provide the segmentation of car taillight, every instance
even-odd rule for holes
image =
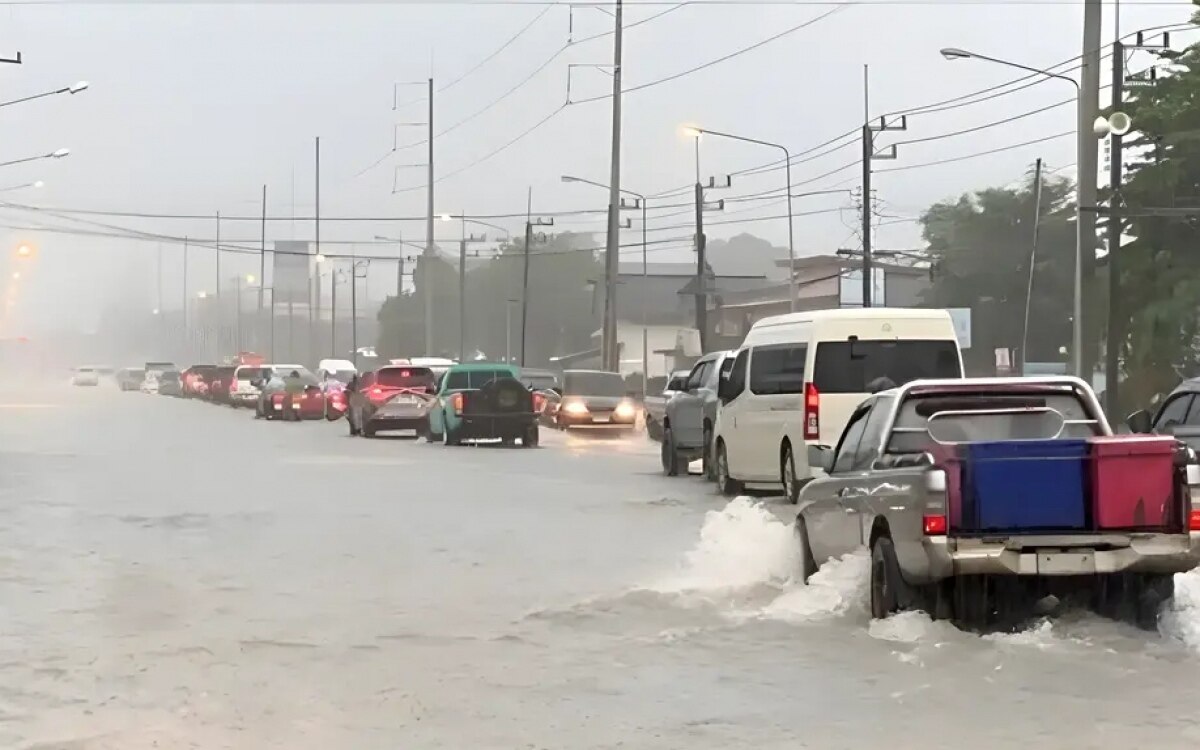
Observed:
[[[236,379],[231,380],[229,390],[230,394],[235,394],[238,390],[238,383]]]
[[[1194,510],[1190,510],[1188,522],[1188,530],[1192,532],[1200,532],[1200,510]]]
[[[814,383],[805,383],[804,396],[804,439],[809,440],[819,440],[820,436],[819,410],[820,404],[820,394]]]
[[[948,529],[947,518],[945,515],[923,515],[923,533],[928,536],[936,536],[945,535]]]
[[[546,401],[545,396],[539,393],[535,393],[533,396],[533,408],[535,413],[541,413],[545,407]]]
[[[455,413],[460,415],[462,413],[465,399],[463,393],[459,392],[452,395],[450,401],[451,407]]]

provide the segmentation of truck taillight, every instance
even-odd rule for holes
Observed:
[[[237,379],[232,379],[230,383],[229,392],[231,394],[235,394],[238,390],[238,383]]]
[[[815,384],[810,382],[805,384],[804,395],[804,440],[820,440],[820,425],[819,418],[820,396]]]
[[[1188,530],[1191,532],[1200,532],[1200,510],[1193,509],[1189,511],[1188,526]]]
[[[451,408],[457,416],[462,414],[464,403],[464,394],[461,392],[457,392],[452,395],[450,400]]]
[[[945,535],[948,529],[947,518],[945,515],[930,515],[928,514],[923,516],[923,533],[927,536],[938,536]]]
[[[535,413],[541,413],[545,407],[546,401],[545,396],[539,393],[535,393],[533,396],[533,409]]]

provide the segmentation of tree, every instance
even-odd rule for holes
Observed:
[[[1121,395],[1124,408],[1145,406],[1153,395],[1171,390],[1182,377],[1200,373],[1197,338],[1200,333],[1200,251],[1197,247],[1200,214],[1171,217],[1146,215],[1146,209],[1200,205],[1200,47],[1193,45],[1183,51],[1161,55],[1167,62],[1154,85],[1135,87],[1124,107],[1134,123],[1135,132],[1125,139],[1128,170],[1117,202],[1129,216],[1123,222],[1124,232],[1135,239],[1121,248],[1118,264],[1123,331],[1119,333],[1125,382]]]
[[[1032,177],[1020,188],[992,188],[933,205],[921,217],[923,236],[928,244],[926,252],[933,265],[933,283],[924,300],[933,307],[972,308],[972,348],[963,352],[968,373],[994,373],[994,352],[998,347],[1013,350],[1026,361],[1063,361],[1062,348],[1070,345],[1073,291],[1074,227],[1067,220],[1074,212],[1068,204],[1072,187],[1068,179],[1043,177],[1040,226],[1034,274],[1027,353],[1020,353],[1029,278],[1035,207],[1035,185]]]
[[[595,287],[603,279],[603,268],[597,257],[594,239],[589,235],[565,233],[536,242],[530,247],[529,266],[528,321],[526,335],[529,366],[544,366],[551,357],[586,350],[596,345],[590,336],[599,327],[599,305],[602,299]],[[503,360],[508,343],[514,358],[520,357],[522,287],[525,258],[523,241],[517,240],[501,247],[496,256],[467,273],[467,352],[482,351],[490,360]],[[459,283],[457,266],[438,256],[428,262],[428,281],[419,265],[413,289],[400,297],[389,298],[380,311],[380,353],[386,357],[413,356],[424,352],[424,292],[431,287],[434,301],[434,355],[457,357],[459,349]]]

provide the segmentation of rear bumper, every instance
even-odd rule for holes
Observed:
[[[375,416],[366,420],[366,424],[376,431],[423,430],[428,423],[428,419],[424,416],[412,416],[408,417],[392,416]]]
[[[523,413],[519,414],[471,415],[461,415],[457,425],[452,426],[455,435],[460,439],[520,438],[532,426],[537,427],[539,414],[534,413]]]
[[[559,425],[565,427],[585,427],[603,429],[626,429],[634,427],[636,423],[636,415],[627,418],[619,417],[614,413],[597,415],[590,414],[575,415],[560,411],[556,418]]]
[[[1149,573],[1168,574],[1188,571],[1200,564],[1200,532],[1187,534],[1115,534],[1053,537],[1030,537],[1001,541],[926,537],[921,543],[927,563],[923,570],[906,571],[906,577],[918,582],[964,575],[1038,576],[1043,577],[1098,575],[1118,573]]]

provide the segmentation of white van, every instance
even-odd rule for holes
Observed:
[[[835,446],[855,408],[873,392],[924,378],[957,378],[963,375],[961,355],[950,315],[944,310],[927,309],[855,308],[811,311],[766,318],[754,324],[738,352],[728,376],[720,384],[720,405],[713,437],[718,484],[723,494],[738,494],[746,484],[782,486],[789,502],[795,502],[804,483],[813,477],[807,461],[807,445]]]

